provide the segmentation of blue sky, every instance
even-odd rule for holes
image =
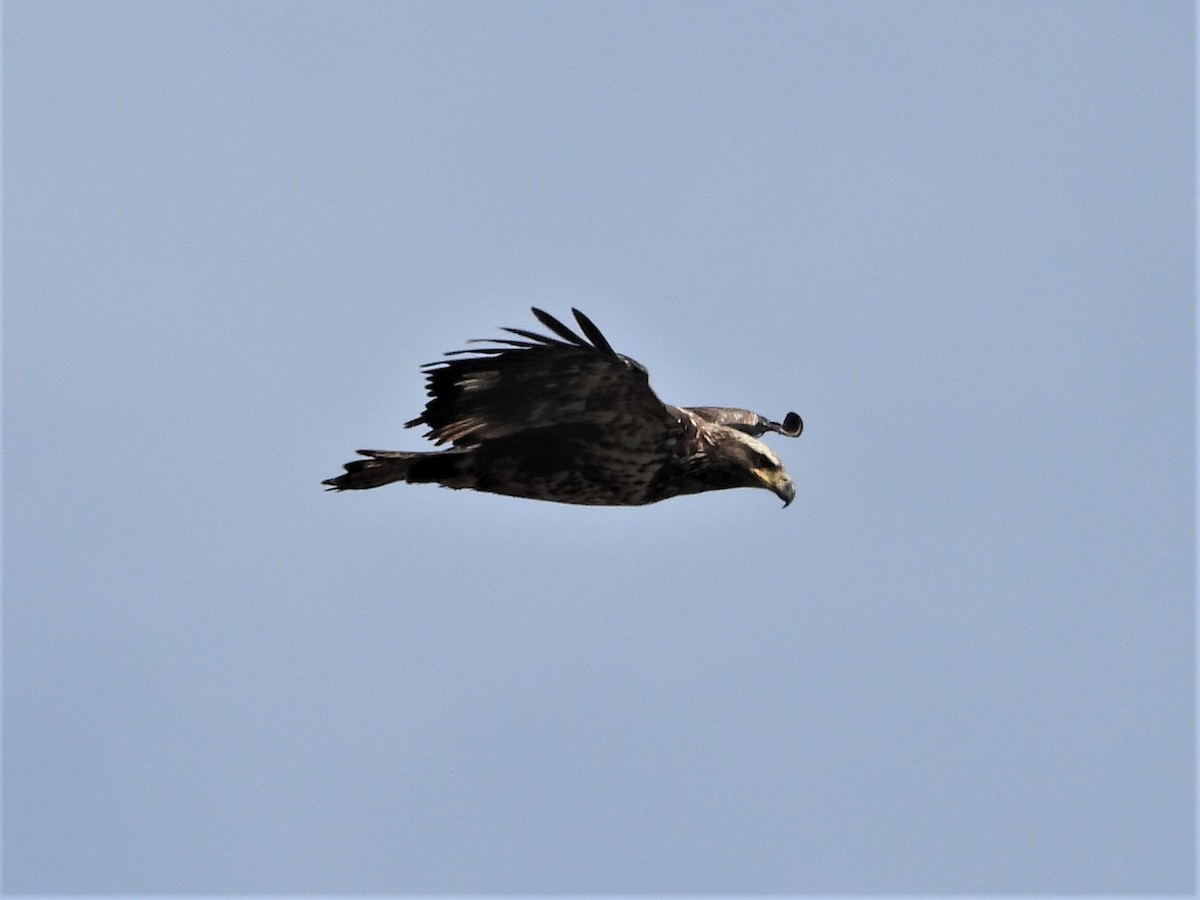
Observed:
[[[1194,13],[1190,3],[8,3],[4,7],[5,306],[4,887],[10,893],[1190,893],[1194,886]],[[789,510],[766,492],[722,492],[639,509],[581,509],[415,486],[336,496],[319,489],[357,447],[418,448],[421,436],[401,427],[424,403],[418,365],[503,325],[530,326],[529,306],[585,309],[619,349],[644,363],[664,400],[803,414],[804,436],[772,441],[799,486]]]

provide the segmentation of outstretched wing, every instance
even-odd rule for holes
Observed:
[[[426,436],[435,442],[466,446],[528,430],[555,425],[589,425],[621,430],[626,440],[636,434],[651,448],[683,430],[677,417],[659,400],[649,385],[647,370],[634,360],[616,353],[597,327],[581,311],[572,310],[583,337],[541,309],[533,308],[533,313],[555,338],[516,328],[503,329],[521,339],[496,339],[491,346],[446,353],[447,359],[425,365],[428,401],[421,415],[405,424],[409,427],[427,425]]]
[[[803,422],[800,416],[794,412],[787,413],[782,424],[772,421],[750,410],[718,407],[686,407],[687,410],[710,422],[730,427],[754,437],[758,437],[768,432],[772,432],[791,437],[798,437],[803,429]]]

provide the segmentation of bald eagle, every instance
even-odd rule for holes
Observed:
[[[796,488],[777,455],[757,438],[769,431],[796,438],[804,427],[800,416],[790,411],[779,424],[749,410],[715,407],[677,407],[664,404],[650,387],[647,370],[632,358],[616,353],[600,330],[580,311],[572,310],[583,337],[541,309],[531,311],[553,337],[518,328],[503,329],[519,339],[494,339],[488,347],[447,352],[446,359],[424,365],[429,399],[422,414],[406,423],[406,427],[427,426],[425,437],[450,447],[435,452],[358,450],[364,458],[345,464],[345,473],[322,482],[334,491],[370,489],[394,482],[427,483],[525,498],[576,504],[628,506],[644,505],[680,495],[742,487],[765,488],[790,505]]]

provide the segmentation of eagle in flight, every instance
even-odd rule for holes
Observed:
[[[424,365],[428,398],[424,411],[405,427],[426,426],[425,437],[448,448],[432,451],[358,450],[364,458],[345,464],[345,473],[322,482],[334,491],[370,489],[394,482],[427,483],[525,498],[586,505],[637,506],[681,495],[748,486],[772,491],[788,505],[795,497],[795,486],[779,458],[759,437],[768,431],[798,437],[804,425],[799,415],[790,411],[779,424],[749,410],[717,407],[676,407],[663,403],[650,388],[647,369],[631,358],[617,353],[587,315],[572,309],[583,337],[543,310],[532,311],[553,337],[518,328],[503,329],[520,339],[491,340],[492,347],[446,352],[447,359]]]

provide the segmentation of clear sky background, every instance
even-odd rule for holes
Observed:
[[[1194,592],[1193,11],[1190,2],[1038,2],[974,3],[6,3],[4,9],[4,887],[11,892],[294,892],[1185,893],[1194,889]],[[530,326],[529,306],[585,309],[619,349],[645,363],[664,400],[803,414],[803,438],[771,440],[799,486],[791,509],[761,490],[707,494],[640,509],[575,508],[415,486],[333,496],[319,487],[359,447],[419,448],[420,434],[401,427],[424,403],[418,365],[503,325]]]

